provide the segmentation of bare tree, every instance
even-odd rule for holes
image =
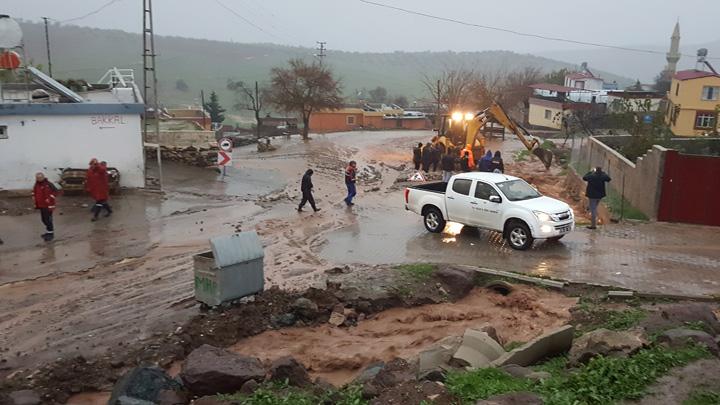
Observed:
[[[471,102],[474,76],[473,70],[457,69],[448,69],[436,76],[432,76],[424,75],[422,82],[438,106],[438,113],[445,111],[451,111],[465,107]]]
[[[236,92],[236,101],[235,108],[239,110],[246,110],[253,111],[256,121],[256,126],[255,131],[256,137],[260,138],[260,131],[262,123],[261,113],[263,109],[267,95],[268,89],[264,87],[260,87],[257,81],[255,83],[254,88],[251,88],[241,81],[236,81],[228,80],[227,87],[230,90]]]
[[[503,79],[502,92],[499,101],[506,107],[511,110],[516,108],[522,103],[525,109],[529,108],[528,100],[533,91],[529,86],[539,82],[542,77],[541,70],[536,67],[526,67],[522,69],[509,72]]]
[[[342,105],[341,86],[339,81],[333,77],[332,71],[326,66],[317,63],[309,64],[301,59],[291,59],[286,67],[276,67],[271,70],[271,86],[268,92],[267,100],[284,112],[294,112],[301,115],[304,125],[302,133],[303,139],[308,139],[310,117],[313,112],[324,109],[339,109]]]

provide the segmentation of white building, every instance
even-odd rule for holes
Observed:
[[[144,102],[138,89],[132,80],[132,71],[114,69],[106,75],[107,83],[93,86],[90,90],[76,93],[33,68],[29,68],[32,84],[0,84],[0,190],[23,190],[33,187],[35,172],[44,172],[50,180],[57,183],[64,168],[85,168],[92,157],[106,162],[120,171],[122,187],[145,187],[144,151],[142,138],[141,117],[144,111]]]

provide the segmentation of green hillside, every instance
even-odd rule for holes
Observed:
[[[233,104],[233,94],[224,89],[228,78],[249,82],[267,80],[270,67],[282,65],[291,57],[312,57],[313,49],[264,44],[245,44],[175,37],[156,36],[157,60],[161,102],[167,105],[181,105],[198,101],[200,89],[217,91],[222,104],[229,107]],[[535,56],[504,51],[464,52],[414,52],[374,53],[342,52],[330,50],[325,60],[341,78],[346,95],[358,89],[384,86],[392,96],[403,95],[410,100],[425,96],[421,80],[423,72],[431,75],[449,67],[464,67],[483,71],[512,70],[534,65],[545,71],[573,66],[566,63]],[[82,27],[53,25],[51,31],[54,76],[58,78],[81,78],[91,82],[97,80],[112,66],[135,69],[137,79],[142,78],[141,35],[115,30],[106,30]],[[46,58],[43,26],[38,23],[22,22],[28,54],[36,63],[45,65]],[[604,78],[628,83],[628,79],[604,73]],[[182,80],[189,86],[185,92],[176,88],[177,80]]]

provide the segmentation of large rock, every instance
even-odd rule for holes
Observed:
[[[261,363],[257,358],[239,355],[225,350],[208,345],[204,345],[191,352],[183,365],[180,377],[188,389],[195,395],[212,395],[220,393],[233,393],[239,391],[243,384],[249,380],[263,381],[266,373]]]
[[[606,329],[598,329],[593,331],[586,333],[574,341],[569,354],[569,360],[571,365],[585,364],[591,359],[598,356],[627,357],[634,354],[648,344],[643,331],[639,329],[628,331],[614,331]]]
[[[319,314],[319,310],[318,305],[309,299],[302,297],[294,301],[291,307],[295,314],[306,319],[315,319]]]
[[[353,381],[353,384],[362,385],[374,379],[377,374],[385,367],[385,362],[377,362],[371,364],[367,366],[357,375]]]
[[[416,375],[416,370],[407,361],[397,358],[387,363],[370,381],[363,386],[363,396],[366,398],[371,398],[380,394],[387,389],[411,381],[415,381]]]
[[[456,298],[464,297],[466,295],[475,287],[475,272],[469,269],[464,269],[452,267],[442,267],[434,273],[435,278],[442,282],[448,288],[448,292],[451,297]]]
[[[22,390],[13,392],[8,395],[9,401],[9,405],[38,405],[42,403],[40,396],[34,391],[30,390]]]
[[[705,345],[712,354],[718,356],[719,351],[717,342],[715,340],[710,334],[702,331],[680,328],[676,328],[664,332],[657,338],[658,342],[674,348],[684,347],[690,342]]]
[[[565,353],[570,350],[573,341],[574,331],[574,327],[570,325],[566,325],[543,335],[505,354],[492,363],[496,366],[501,366],[509,364],[514,364],[522,366],[530,366],[544,359]]]
[[[490,366],[492,362],[496,360],[506,353],[504,349],[491,336],[484,332],[473,329],[466,329],[461,344],[453,356],[451,364],[460,367],[467,367],[480,368]]]
[[[438,373],[443,374],[448,367],[451,359],[462,343],[462,338],[458,336],[449,336],[439,341],[427,349],[419,353],[419,366],[418,375],[419,379],[425,379],[428,375],[433,375],[432,380],[437,380]]]
[[[179,397],[185,397],[182,386],[176,381],[166,374],[164,370],[158,368],[146,367],[140,367],[129,370],[116,384],[113,389],[108,405],[121,405],[135,403],[139,403],[136,401],[146,401],[152,403],[159,403],[164,402],[168,404],[172,404],[173,392]]]
[[[311,380],[309,376],[306,368],[291,356],[284,356],[272,362],[270,369],[270,379],[274,381],[287,381],[289,385],[298,386],[305,386],[311,384]]]
[[[649,333],[660,332],[668,329],[681,327],[689,323],[701,323],[707,328],[709,333],[715,336],[720,334],[720,322],[714,311],[717,308],[707,303],[676,303],[670,304],[660,305],[658,310],[650,312],[647,317],[640,322],[640,326],[644,327]]]
[[[476,405],[543,405],[544,403],[541,397],[536,394],[527,392],[518,392],[516,393],[511,393],[493,396],[487,399],[476,402]]]

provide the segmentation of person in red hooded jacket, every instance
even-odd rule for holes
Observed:
[[[86,179],[86,188],[87,190],[95,201],[95,203],[91,211],[93,214],[92,221],[97,221],[99,215],[102,210],[106,210],[106,217],[112,215],[112,210],[108,202],[109,196],[109,176],[107,170],[107,166],[105,162],[99,163],[96,159],[92,159],[90,167]]]
[[[52,241],[54,238],[54,227],[52,214],[56,204],[57,189],[44,175],[44,174],[40,172],[36,174],[36,182],[33,189],[34,208],[40,210],[42,223],[46,226],[46,231],[41,237],[46,241]]]

